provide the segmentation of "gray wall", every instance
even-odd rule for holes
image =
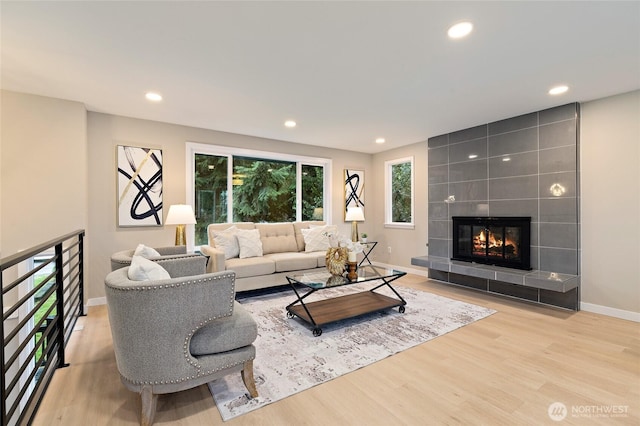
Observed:
[[[578,160],[578,104],[567,105],[483,125],[431,138],[428,141],[429,256],[452,257],[451,233],[451,216],[530,216],[532,220],[531,264],[533,269],[578,275]],[[456,202],[446,204],[445,199],[452,194]]]
[[[86,112],[83,104],[64,100],[0,90],[1,114],[1,141],[2,161],[0,169],[0,192],[2,200],[0,214],[0,227],[2,231],[0,246],[3,258],[78,229],[85,228],[87,223],[86,210],[87,182],[88,167],[87,162]]]
[[[581,104],[581,159],[580,163],[581,189],[581,298],[584,309],[640,321],[640,314],[631,317],[626,312],[640,313],[640,253],[638,246],[640,238],[640,123],[640,90]]]
[[[427,197],[426,186],[427,172],[426,141],[379,153],[373,156],[372,168],[375,172],[367,176],[367,180],[370,184],[368,195],[374,192],[376,201],[373,207],[374,215],[372,225],[368,225],[367,231],[370,239],[379,242],[370,257],[377,262],[407,268],[411,268],[411,257],[426,254],[427,232],[427,223],[424,219],[427,215]],[[385,162],[406,157],[414,157],[414,225],[414,229],[385,227],[385,201],[384,197],[385,185]]]

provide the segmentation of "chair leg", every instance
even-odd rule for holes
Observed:
[[[143,386],[140,393],[141,393],[142,410],[141,413],[141,426],[151,426],[153,422],[155,414],[158,396],[157,394],[153,394],[151,386]]]
[[[241,372],[242,379],[251,397],[254,398],[258,396],[258,394],[255,383],[253,372],[253,360],[245,361],[243,369]]]

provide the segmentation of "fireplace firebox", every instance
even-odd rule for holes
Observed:
[[[453,216],[453,253],[452,260],[467,261],[526,270],[530,270],[530,231],[531,217],[467,217]]]

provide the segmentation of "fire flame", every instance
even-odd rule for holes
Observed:
[[[518,250],[517,243],[511,239],[507,236],[504,241],[493,233],[489,232],[485,233],[485,230],[482,230],[478,235],[474,237],[473,243],[475,251],[480,251],[484,252],[487,248],[501,248],[503,245],[507,247],[512,245],[513,249],[513,255],[517,255]],[[487,233],[489,237],[487,241]]]

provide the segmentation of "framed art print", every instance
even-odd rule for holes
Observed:
[[[163,219],[162,209],[163,205],[163,194],[162,167],[163,163],[162,150],[158,149],[119,145],[117,145],[117,222],[119,227],[156,226],[161,226]]]
[[[345,201],[343,211],[346,216],[347,207],[355,207],[360,206],[364,210],[365,206],[364,197],[364,170],[349,169],[345,169],[344,172],[345,196]]]

